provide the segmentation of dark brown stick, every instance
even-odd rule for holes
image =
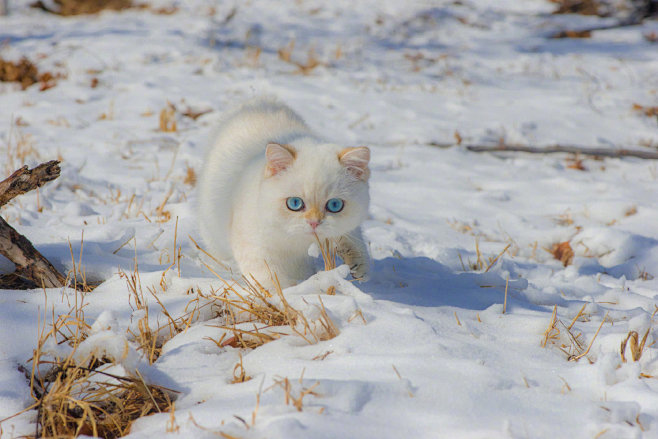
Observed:
[[[0,253],[17,266],[15,272],[4,276],[0,276],[0,288],[22,289],[46,287],[50,288],[63,286],[66,280],[44,256],[40,254],[27,238],[20,234],[0,216]],[[30,170],[25,166],[15,172],[9,177],[0,183],[0,207],[17,196],[39,187],[46,183],[55,179],[60,175],[59,161],[50,161]]]
[[[514,145],[498,145],[494,146],[474,145],[467,145],[466,149],[473,152],[523,152],[537,154],[568,153],[590,156],[619,158],[622,157],[633,157],[652,160],[658,160],[658,151],[650,151],[631,149],[590,148],[571,145],[557,145],[542,147],[538,147]]]
[[[29,240],[15,230],[0,216],[0,253],[16,265],[16,270],[13,274],[0,278],[0,288],[5,284],[9,284],[13,287],[18,287],[21,283],[28,288],[37,288],[43,286],[47,288],[59,287],[63,286],[66,280],[52,265],[47,259],[36,250]]]
[[[26,165],[12,173],[7,179],[0,182],[0,207],[7,203],[12,199],[17,196],[35,189],[42,186],[46,183],[59,177],[60,173],[59,161],[55,160],[42,164],[30,170]]]

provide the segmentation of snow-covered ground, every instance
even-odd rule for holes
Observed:
[[[528,438],[582,437],[619,438],[658,437],[658,348],[654,345],[658,266],[658,164],[649,160],[573,158],[565,155],[481,154],[465,151],[464,144],[574,145],[655,150],[658,146],[658,120],[633,109],[633,105],[658,106],[658,46],[643,36],[658,32],[658,22],[595,32],[587,39],[548,39],[552,32],[611,22],[597,17],[550,15],[555,5],[543,0],[389,1],[376,0],[223,2],[204,0],[151,2],[155,8],[177,6],[169,15],[142,9],[63,19],[27,7],[30,1],[10,0],[11,15],[0,18],[0,56],[10,60],[26,55],[42,69],[64,75],[47,91],[0,82],[0,175],[17,168],[16,145],[22,144],[29,165],[60,157],[63,175],[36,193],[25,194],[3,208],[2,216],[28,237],[64,273],[72,268],[71,251],[90,279],[105,282],[85,297],[87,322],[114,320],[115,337],[121,338],[141,314],[129,305],[129,290],[118,269],[131,270],[137,257],[143,287],[154,285],[167,309],[182,312],[192,287],[207,293],[223,285],[201,264],[201,255],[188,236],[196,239],[194,173],[200,171],[204,147],[221,112],[255,95],[274,94],[300,112],[319,133],[348,145],[368,145],[372,148],[371,213],[363,228],[375,263],[371,280],[363,285],[343,282],[341,268],[286,291],[290,301],[309,313],[317,312],[319,285],[337,284],[338,294],[321,298],[340,335],[312,345],[292,335],[251,350],[217,346],[222,318],[209,316],[167,342],[159,359],[149,368],[151,380],[181,390],[176,405],[174,433],[167,413],[142,418],[133,425],[131,437],[216,437],[220,433],[247,438]],[[70,309],[73,290],[0,291],[0,420],[32,404],[28,384],[18,366],[27,363],[37,342],[39,320]],[[649,333],[641,361],[621,362],[620,344],[630,331]],[[2,438],[34,433],[34,411],[1,423]],[[284,390],[274,382],[288,377],[294,394],[319,383],[303,401],[302,412],[286,402]],[[176,132],[161,132],[158,115],[170,102],[176,109]],[[551,247],[568,241],[576,256],[567,268],[552,256]],[[566,329],[585,305],[570,331],[590,351],[575,362],[565,353],[574,347]],[[249,382],[231,384],[240,355]],[[555,305],[560,335],[545,342]],[[322,64],[302,75],[297,64],[307,65],[309,52]],[[167,268],[175,257],[174,234],[182,252],[180,270]],[[152,305],[152,323],[166,321]],[[292,62],[284,61],[277,51],[289,48]],[[194,120],[183,113],[209,111]],[[11,272],[11,264],[3,259],[0,271]],[[256,422],[250,422],[260,393]]]

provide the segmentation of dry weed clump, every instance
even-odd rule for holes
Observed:
[[[637,331],[629,331],[628,335],[621,343],[620,350],[620,354],[623,362],[626,363],[627,362],[626,353],[627,344],[630,350],[632,361],[636,362],[640,360],[642,356],[648,336],[650,332],[650,328],[649,327],[643,336],[641,342],[639,339],[639,335]]]
[[[642,105],[635,103],[634,103],[632,107],[633,110],[642,114],[647,117],[658,117],[658,106],[650,106]]]
[[[49,13],[63,16],[67,16],[99,13],[104,10],[112,10],[117,11],[133,7],[133,0],[54,0],[55,8],[50,7],[40,0],[31,4],[31,7],[41,9]]]
[[[0,57],[0,81],[5,82],[18,82],[23,90],[36,83],[40,84],[40,91],[44,91],[56,85],[56,80],[62,77],[61,75],[48,72],[40,73],[36,65],[26,57],[24,57],[17,61],[9,61]]]
[[[285,404],[294,406],[298,412],[303,412],[303,401],[306,396],[321,396],[313,390],[320,385],[319,381],[308,387],[303,386],[302,376],[299,380],[299,385],[303,387],[297,392],[294,391],[291,381],[287,377],[283,378],[275,379],[271,388],[278,387],[284,390]]]
[[[552,254],[554,258],[562,263],[565,268],[572,263],[574,258],[575,254],[569,242],[565,241],[566,242],[557,243],[552,246],[548,251]]]
[[[146,291],[155,301],[159,307],[160,313],[166,318],[166,323],[162,324],[158,323],[156,328],[152,328],[149,322],[151,313],[148,300],[141,281],[137,265],[131,273],[120,271],[119,276],[125,280],[130,294],[130,305],[133,310],[133,327],[128,329],[128,335],[136,344],[138,349],[149,363],[153,364],[160,356],[164,343],[178,334],[187,331],[192,325],[200,319],[203,308],[212,307],[214,303],[210,296],[205,295],[198,289],[190,289],[187,293],[195,295],[185,307],[182,314],[175,319],[158,296],[158,286],[163,293],[167,289],[166,274],[178,262],[175,260],[163,273],[159,285],[146,287]]]
[[[560,31],[552,35],[551,38],[555,39],[570,38],[591,38],[592,34],[592,30],[563,30],[565,31]]]
[[[307,58],[305,62],[300,62],[293,59],[293,53],[295,45],[295,41],[293,38],[287,46],[278,50],[278,55],[279,59],[287,63],[292,64],[297,67],[296,73],[307,75],[311,73],[316,68],[320,66],[326,66],[326,63],[321,62],[317,57],[313,47],[309,48],[307,54]]]
[[[550,0],[551,2],[557,4],[557,9],[552,13],[557,14],[570,14],[593,15],[602,16],[606,15],[600,1],[598,0]]]
[[[512,245],[512,243],[508,243],[504,249],[498,254],[494,256],[489,257],[485,260],[480,250],[479,245],[479,237],[476,237],[475,242],[476,258],[476,262],[472,262],[469,258],[466,265],[463,260],[461,254],[458,254],[463,271],[479,271],[488,272],[497,262],[510,248]]]
[[[168,102],[166,107],[161,110],[159,117],[159,130],[163,132],[177,132],[176,109],[174,105]]]
[[[578,361],[585,356],[591,364],[593,361],[587,356],[603,325],[608,320],[608,313],[606,313],[594,335],[586,347],[583,341],[582,333],[578,333],[574,334],[573,328],[578,319],[585,316],[585,303],[567,327],[557,316],[557,306],[554,307],[549,325],[545,332],[541,345],[544,348],[550,345],[556,345],[566,356],[568,361]]]
[[[31,135],[23,133],[18,124],[14,123],[10,127],[4,149],[4,169],[2,172],[5,174],[10,174],[16,169],[26,164],[29,160],[33,159],[38,160],[40,157],[35,147],[34,141]]]
[[[332,338],[338,335],[340,331],[329,316],[321,299],[318,307],[320,316],[317,320],[310,320],[299,310],[293,307],[284,296],[278,280],[275,275],[275,290],[273,294],[254,279],[243,278],[244,287],[225,282],[223,293],[208,296],[224,305],[222,312],[223,323],[216,326],[227,331],[215,343],[220,347],[229,346],[239,348],[253,349],[284,336],[297,335],[311,345]]]
[[[301,311],[291,305],[284,295],[276,273],[271,273],[274,286],[273,291],[268,290],[254,278],[242,277],[242,286],[235,282],[227,282],[209,266],[205,266],[224,284],[223,291],[219,293],[215,292],[207,297],[222,305],[221,315],[222,324],[216,326],[226,331],[218,340],[213,340],[220,349],[227,346],[238,348],[253,349],[282,337],[292,335],[298,336],[308,343],[313,344],[336,337],[341,332],[330,317],[321,298],[318,295],[319,305],[315,305],[319,318],[310,319]],[[318,239],[324,260],[326,270],[335,268],[336,247],[327,240],[324,245]],[[193,240],[197,249],[214,259]],[[330,288],[327,294],[335,294],[335,289]],[[224,265],[215,260],[219,265]]]
[[[317,244],[320,249],[324,264],[325,271],[336,269],[337,245],[333,240],[326,238],[324,242],[321,242],[318,236],[314,233],[316,240]],[[330,286],[326,292],[329,295],[335,295],[335,286]]]
[[[138,371],[129,371],[123,376],[108,372],[107,367],[122,361],[116,358],[99,357],[92,353],[85,356],[79,349],[81,345],[90,335],[90,327],[84,320],[84,293],[78,301],[76,292],[76,305],[67,313],[54,318],[54,309],[49,331],[40,324],[39,338],[31,360],[31,368],[22,368],[29,382],[33,404],[14,416],[30,410],[37,410],[35,437],[73,437],[84,435],[107,438],[121,437],[129,433],[133,420],[154,413],[168,411],[172,405],[175,391],[147,383]]]

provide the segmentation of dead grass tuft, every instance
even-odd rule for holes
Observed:
[[[63,74],[57,74],[50,72],[40,72],[34,63],[24,56],[18,61],[9,61],[0,57],[0,81],[7,82],[18,82],[23,90],[34,84],[38,83],[40,87],[40,91],[44,91],[56,85],[56,80],[62,78]]]
[[[252,377],[247,375],[243,363],[243,358],[241,352],[239,355],[239,362],[234,366],[233,373],[233,379],[232,383],[242,383],[248,381],[252,379]]]
[[[58,6],[54,8],[47,6],[43,1],[39,0],[29,6],[40,9],[50,13],[62,16],[67,16],[99,13],[104,10],[112,10],[117,11],[129,8],[133,6],[132,0],[54,0],[54,4]]]
[[[574,154],[569,156],[566,160],[568,170],[569,169],[573,169],[582,171],[586,171],[587,169],[584,164],[582,159],[578,154]]]
[[[595,0],[550,0],[551,2],[556,4],[557,8],[552,14],[569,14],[592,15],[602,16],[604,13],[603,9],[599,1]]]
[[[298,336],[308,343],[313,344],[336,337],[340,332],[328,313],[320,296],[318,305],[314,305],[316,313],[319,317],[312,319],[307,318],[305,314],[291,305],[284,295],[276,273],[272,273],[273,291],[268,290],[253,277],[249,278],[243,276],[241,285],[234,281],[227,281],[214,271],[212,267],[204,264],[224,285],[221,293],[214,292],[206,297],[215,301],[215,304],[221,304],[221,312],[222,324],[216,326],[226,331],[218,340],[213,340],[216,345],[221,348],[228,346],[236,348],[252,349],[285,336]],[[325,260],[325,266],[329,269],[335,266],[335,251],[321,246]],[[193,241],[197,248],[210,257],[197,243]]]
[[[552,246],[548,251],[552,254],[554,258],[562,263],[565,268],[572,263],[574,258],[575,254],[569,242],[565,241],[566,242],[557,243]]]
[[[578,319],[584,316],[585,304],[567,327],[557,316],[557,306],[554,307],[549,325],[545,332],[541,345],[544,348],[550,345],[556,345],[566,356],[568,361],[577,361],[586,356],[591,364],[593,361],[587,356],[604,323],[608,318],[608,313],[606,313],[590,342],[585,348],[582,338],[582,333],[574,334],[573,330],[574,326]]]
[[[627,363],[626,352],[627,345],[629,346],[632,360],[635,362],[639,361],[641,358],[645,347],[646,341],[650,331],[649,327],[643,336],[641,342],[639,339],[639,334],[635,331],[629,331],[628,335],[621,343],[620,350],[620,354],[623,362]]]
[[[320,305],[316,305],[320,318],[311,321],[300,311],[292,306],[284,296],[277,278],[274,275],[275,283],[274,293],[270,292],[254,279],[243,278],[245,286],[241,287],[235,283],[230,284],[222,279],[225,284],[222,294],[215,294],[208,296],[223,304],[223,324],[216,326],[227,331],[215,343],[220,347],[231,346],[237,348],[253,349],[284,336],[293,335],[298,336],[308,343],[312,344],[333,338],[339,334],[339,330],[329,316],[320,297]]]
[[[469,258],[466,265],[463,260],[460,253],[459,256],[458,254],[463,271],[471,270],[472,271],[479,271],[488,272],[497,262],[510,248],[512,245],[512,243],[507,244],[505,248],[498,254],[494,256],[489,257],[485,260],[480,250],[479,245],[479,237],[476,237],[475,241],[476,261],[472,262]]]
[[[159,130],[163,132],[177,132],[176,111],[175,106],[168,101],[166,107],[161,110],[159,117]]]
[[[4,157],[4,174],[10,174],[15,170],[26,164],[30,160],[36,160],[41,157],[36,149],[33,138],[30,134],[23,133],[18,124],[12,123],[10,126],[5,146]]]
[[[632,107],[633,110],[642,114],[647,117],[658,117],[658,106],[647,106],[634,103]]]
[[[324,266],[325,271],[329,271],[336,268],[337,244],[332,240],[326,238],[324,242],[321,242],[317,234],[314,233],[316,240],[318,246],[321,252],[323,258]],[[335,295],[335,286],[330,286],[326,292],[326,294],[331,295]]]
[[[552,35],[551,38],[557,39],[568,38],[591,38],[592,32],[591,30],[563,30],[565,31],[560,31]]]
[[[289,379],[287,378],[274,379],[273,387],[279,387],[284,390],[285,404],[294,406],[297,410],[299,412],[303,411],[303,401],[306,396],[321,396],[313,390],[321,383],[316,382],[309,387],[302,387],[299,392],[295,392]],[[302,385],[302,378],[299,379],[299,384]]]
[[[314,48],[310,47],[307,53],[306,62],[300,62],[293,59],[293,53],[295,46],[295,41],[293,38],[288,45],[278,50],[278,55],[279,59],[287,63],[295,65],[297,68],[296,72],[304,75],[308,75],[316,68],[320,66],[326,66],[326,63],[321,62],[317,57]]]
[[[200,289],[191,289],[187,292],[194,296],[186,305],[182,314],[175,319],[158,296],[160,292],[165,292],[167,288],[165,277],[169,269],[173,268],[177,261],[176,257],[169,267],[163,273],[159,285],[148,286],[145,293],[142,284],[137,263],[131,273],[120,271],[119,276],[125,280],[130,293],[129,303],[133,311],[133,316],[137,317],[135,328],[128,329],[128,334],[137,345],[137,350],[141,352],[151,365],[160,357],[164,343],[178,334],[185,332],[196,322],[201,318],[201,313],[204,308],[213,306],[213,300],[208,296],[203,294]],[[166,323],[162,324],[158,323],[154,329],[150,324],[150,317],[151,313],[148,299],[149,295],[159,305],[159,313],[166,318]],[[176,250],[176,242],[173,246]]]
[[[185,184],[193,187],[196,185],[197,181],[197,175],[194,169],[188,165],[186,167],[186,171],[185,176],[183,182]]]
[[[167,411],[171,408],[175,391],[147,383],[138,371],[129,371],[123,376],[107,372],[107,367],[120,359],[100,358],[91,353],[82,359],[78,349],[82,342],[88,338],[90,326],[84,320],[84,295],[69,312],[55,318],[53,309],[52,322],[48,331],[39,323],[39,338],[31,360],[31,370],[22,369],[28,378],[33,402],[29,407],[14,416],[30,410],[37,410],[35,437],[71,437],[83,435],[107,438],[116,438],[128,434],[133,421],[142,416]],[[54,353],[47,347],[60,346]]]
[[[39,75],[37,67],[30,61],[24,57],[16,62],[8,61],[0,58],[0,81],[7,82],[19,82],[23,90],[31,85],[39,82]]]

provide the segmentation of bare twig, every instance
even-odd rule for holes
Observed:
[[[658,160],[658,152],[635,149],[614,149],[578,146],[574,145],[555,145],[542,147],[538,147],[517,145],[504,145],[487,146],[485,145],[467,145],[466,149],[473,152],[522,152],[538,154],[569,153],[600,157],[610,157],[614,158],[627,157],[633,157],[651,160]]]

